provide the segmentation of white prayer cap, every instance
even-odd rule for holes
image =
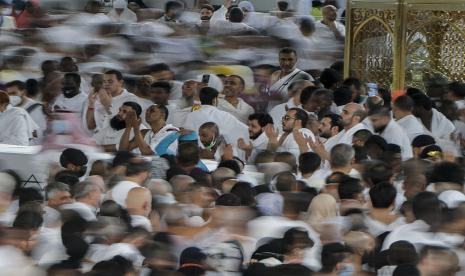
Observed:
[[[209,80],[207,86],[215,89],[219,92],[222,92],[224,87],[223,88],[223,83],[221,79],[217,76],[213,74],[201,74],[203,75],[198,75],[195,79],[195,81],[200,82],[202,82],[204,76],[209,76]]]
[[[250,1],[241,1],[238,5],[238,7],[244,10],[244,9],[248,11],[249,12],[253,12],[255,11],[254,6]]]
[[[124,0],[116,0],[115,2],[114,0],[113,7],[116,9],[125,9],[127,6],[127,2]]]
[[[448,208],[454,208],[458,207],[461,203],[465,202],[465,195],[461,192],[453,190],[448,190],[441,193],[438,198],[446,204]]]

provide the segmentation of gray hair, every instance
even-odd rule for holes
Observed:
[[[61,182],[57,182],[49,184],[45,187],[45,191],[46,199],[49,200],[49,199],[54,197],[56,192],[70,192],[70,188],[69,185],[66,184]]]
[[[84,181],[83,181],[77,184],[73,187],[72,192],[73,198],[78,199],[85,197],[90,193],[97,190],[100,190],[100,187],[96,184],[90,181],[86,181],[88,180]]]
[[[330,156],[330,163],[331,167],[336,168],[340,168],[348,166],[353,158],[355,157],[355,151],[351,145],[345,144],[337,144],[331,149]]]

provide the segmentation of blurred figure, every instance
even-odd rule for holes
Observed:
[[[77,212],[81,217],[87,221],[93,221],[97,220],[96,214],[101,202],[101,188],[97,185],[89,181],[84,181],[75,185],[72,192],[75,202],[67,204],[62,205],[60,209],[67,210],[73,210]]]
[[[26,146],[30,144],[30,140],[37,137],[37,132],[39,128],[33,121],[25,110],[21,108],[15,107],[10,106],[10,98],[6,92],[0,91],[0,128],[2,131],[0,134],[0,143],[5,144]]]
[[[80,150],[72,148],[67,148],[61,153],[60,158],[60,162],[61,166],[77,176],[80,177],[84,176],[87,171],[87,168],[88,158],[85,154],[85,153]]]
[[[0,0],[0,30],[12,30],[16,29],[16,24],[15,19],[12,15],[12,10],[11,1],[7,0]]]
[[[129,9],[128,10],[128,5],[127,1],[123,0],[115,0],[113,3],[113,8],[108,14],[108,15],[112,21],[120,23],[133,23],[137,22],[137,16],[134,12]]]
[[[248,104],[243,100],[239,97],[244,93],[245,83],[243,78],[237,75],[229,75],[224,82],[224,88],[223,93],[225,97],[218,100],[218,108],[231,114],[235,116],[239,120],[244,123],[247,123],[248,116],[254,113],[254,109]]]

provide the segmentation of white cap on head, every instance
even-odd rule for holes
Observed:
[[[115,2],[114,0],[113,7],[116,9],[124,9],[126,8],[128,4],[127,1],[123,0],[116,0]]]
[[[250,1],[241,1],[238,5],[238,7],[244,10],[244,9],[248,11],[249,12],[253,12],[255,11],[254,6]]]
[[[437,197],[446,204],[448,208],[455,208],[459,206],[460,204],[465,202],[465,195],[461,192],[453,190],[448,190],[443,192]]]

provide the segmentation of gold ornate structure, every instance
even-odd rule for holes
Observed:
[[[409,86],[424,87],[427,80],[436,77],[452,80],[460,80],[465,81],[465,0],[348,0],[346,12],[346,23],[345,76],[354,76],[359,78],[364,82],[375,82],[386,88],[399,89]]]

